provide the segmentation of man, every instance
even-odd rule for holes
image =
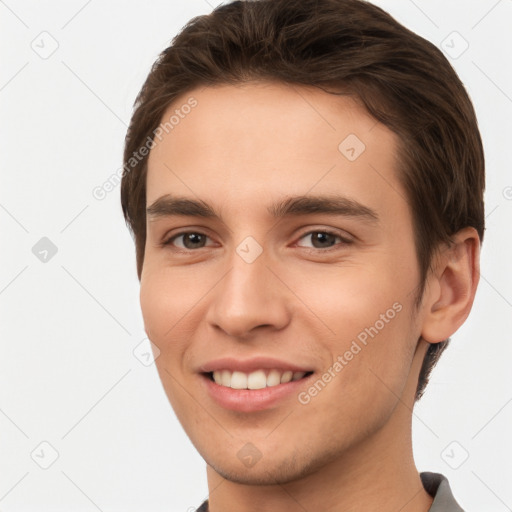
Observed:
[[[480,246],[484,230],[484,158],[473,107],[457,75],[438,49],[396,22],[380,8],[359,0],[258,0],[229,3],[191,21],[157,60],[138,97],[126,141],[121,197],[124,215],[135,237],[141,304],[146,334],[160,354],[156,363],[163,386],[181,424],[207,464],[209,496],[199,511],[371,511],[460,511],[444,475],[418,472],[413,461],[411,434],[412,408],[424,391],[431,370],[450,338],[470,313],[478,282]]]

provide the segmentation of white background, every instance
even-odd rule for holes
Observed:
[[[1,167],[0,212],[2,255],[0,270],[0,511],[190,511],[207,497],[205,465],[182,430],[164,394],[154,365],[144,366],[132,353],[142,354],[148,349],[139,308],[134,246],[121,214],[118,186],[101,201],[91,193],[121,167],[124,138],[134,99],[158,54],[192,16],[209,13],[216,3],[204,1],[44,1],[6,0],[0,2],[1,65],[0,70]],[[485,145],[487,169],[486,209],[487,227],[482,254],[481,280],[471,317],[452,339],[414,416],[414,448],[418,469],[445,473],[460,504],[468,511],[504,512],[512,509],[511,375],[512,281],[511,274],[512,162],[512,76],[510,54],[512,47],[512,1],[384,0],[377,2],[408,27],[453,54],[450,59],[474,101]],[[57,253],[43,263],[31,249],[45,236],[57,247]],[[54,449],[59,457],[47,470],[39,466],[51,463]],[[58,45],[51,56],[43,54]]]

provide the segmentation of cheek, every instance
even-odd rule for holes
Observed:
[[[165,332],[165,327],[167,324],[167,330],[172,324],[172,318],[168,317],[168,312],[163,312],[169,308],[163,304],[167,302],[161,284],[157,280],[149,278],[143,274],[141,279],[139,299],[146,333],[151,340],[156,344],[162,337],[162,333]]]
[[[173,279],[163,271],[153,272],[147,270],[142,273],[140,288],[140,304],[146,332],[151,341],[157,345],[161,351],[166,350],[171,346],[175,350],[179,349],[178,343],[184,334],[179,332],[185,322],[182,321],[197,299],[190,286],[186,287],[182,286],[179,279]]]
[[[343,389],[349,393],[364,389],[371,395],[375,387],[384,387],[379,378],[393,389],[400,389],[406,379],[416,342],[413,305],[414,296],[410,292],[410,283],[415,282],[416,276],[414,266],[402,267],[400,276],[393,266],[382,256],[380,265],[339,269],[327,276],[320,269],[317,276],[312,275],[296,293],[301,297],[305,297],[308,307],[317,314],[320,335],[316,340],[330,356],[333,363],[341,360],[342,369],[336,372],[338,383],[343,382]]]
[[[321,429],[343,432],[347,435],[360,435],[354,432],[354,425],[361,429],[371,432],[385,421],[393,411],[406,386],[414,351],[413,337],[411,334],[410,311],[405,304],[394,309],[382,308],[375,304],[369,305],[360,304],[338,315],[338,322],[335,327],[338,335],[322,342],[331,355],[332,363],[326,366],[309,388],[305,389],[300,404],[308,403],[303,409],[309,418],[318,418],[319,423],[325,424]],[[379,317],[382,312],[389,323]]]
[[[341,267],[311,269],[307,280],[289,273],[288,280],[293,283],[294,292],[311,310],[335,338],[342,339],[353,337],[376,323],[380,326],[384,320],[386,326],[399,315],[397,311],[407,299],[408,289],[406,283],[413,279],[413,275],[407,276],[404,269],[401,277],[396,275],[392,266],[385,262],[380,266],[358,265],[354,264]],[[383,314],[385,319],[380,319]]]
[[[385,309],[387,305],[379,310],[379,315],[369,321],[368,325],[355,336],[355,343],[361,347],[359,364],[351,366],[345,376],[349,381],[354,383],[359,396],[365,396],[369,405],[373,401],[383,404],[392,404],[402,395],[408,380],[417,340],[414,333],[414,324],[411,318],[411,303],[395,302],[393,307]]]

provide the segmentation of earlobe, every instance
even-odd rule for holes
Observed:
[[[477,231],[471,227],[466,227],[458,232],[452,237],[453,243],[448,247],[441,249],[438,255],[434,271],[429,279],[427,296],[424,302],[424,319],[421,336],[430,343],[437,343],[448,338],[463,324],[470,312],[474,299],[479,279],[480,241]]]

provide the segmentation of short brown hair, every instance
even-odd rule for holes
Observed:
[[[463,85],[451,65],[436,46],[407,29],[378,7],[362,0],[245,0],[221,5],[209,14],[193,18],[158,57],[135,101],[134,111],[126,137],[121,192],[121,200],[124,217],[135,239],[138,278],[141,277],[146,237],[146,190],[147,156],[140,158],[139,149],[152,140],[166,110],[177,97],[201,85],[233,84],[255,80],[266,80],[317,87],[332,94],[348,94],[360,100],[371,115],[398,135],[400,143],[398,176],[404,188],[412,212],[416,248],[421,276],[416,298],[419,306],[435,250],[442,243],[450,243],[450,237],[465,226],[474,226],[482,242],[484,231],[484,211],[483,196],[485,181],[483,148],[473,106]],[[448,340],[430,344],[419,377],[416,400],[422,395],[432,370]]]

